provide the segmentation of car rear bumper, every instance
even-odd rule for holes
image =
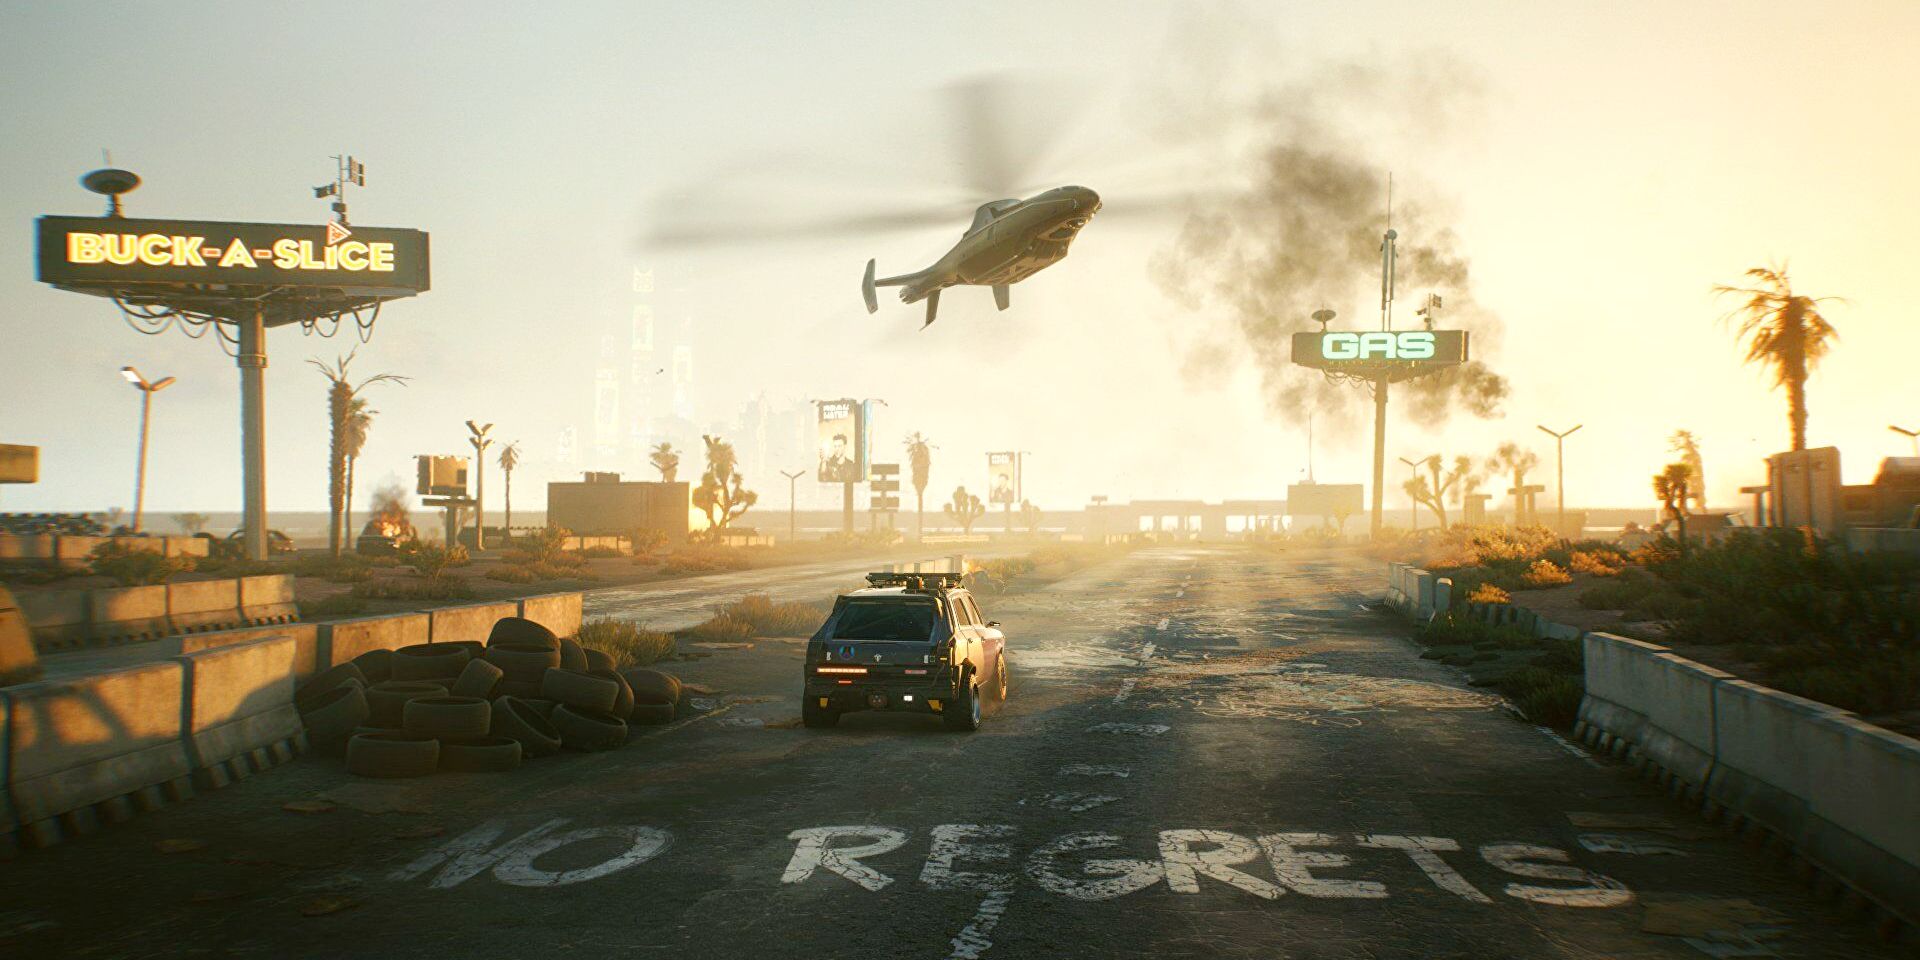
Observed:
[[[952,695],[942,684],[854,683],[822,683],[810,681],[805,686],[804,697],[813,706],[844,713],[864,711],[882,711],[938,714]]]

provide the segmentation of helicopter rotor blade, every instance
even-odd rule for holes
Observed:
[[[943,227],[962,220],[970,208],[962,210],[951,204],[899,210],[797,219],[749,220],[745,219],[669,221],[656,223],[645,235],[642,242],[652,246],[690,246],[729,243],[773,242],[797,239],[840,237]]]
[[[1078,118],[1079,97],[1075,85],[1062,81],[1004,73],[979,75],[950,84],[942,90],[951,116],[948,125],[954,135],[960,184],[979,202],[1027,195],[1044,186],[1059,186],[1041,183],[1056,147]]]

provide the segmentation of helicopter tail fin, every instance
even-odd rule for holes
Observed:
[[[933,323],[936,317],[940,296],[940,291],[937,287],[927,297],[927,304],[926,319],[923,325],[922,330]]]
[[[1010,307],[1010,284],[997,284],[992,287],[997,310],[1004,311]]]
[[[875,288],[875,275],[876,263],[875,259],[870,259],[866,266],[862,286],[862,291],[867,309],[870,314],[876,313],[878,308],[877,298]]]

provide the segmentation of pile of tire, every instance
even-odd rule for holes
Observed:
[[[296,691],[296,705],[315,751],[344,757],[349,774],[381,778],[417,777],[437,772],[494,772],[515,769],[524,760],[547,756],[569,749],[589,752],[615,749],[626,743],[630,724],[664,724],[674,720],[682,687],[673,675],[645,668],[616,671],[613,659],[600,651],[586,649],[533,621],[510,616],[496,622],[487,642],[430,643],[370,652],[317,674]]]

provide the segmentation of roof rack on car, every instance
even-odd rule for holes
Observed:
[[[866,579],[870,586],[878,588],[889,587],[900,587],[908,590],[923,591],[938,589],[956,588],[962,585],[963,575],[958,573],[944,572],[937,573],[919,572],[874,572],[866,575]]]

